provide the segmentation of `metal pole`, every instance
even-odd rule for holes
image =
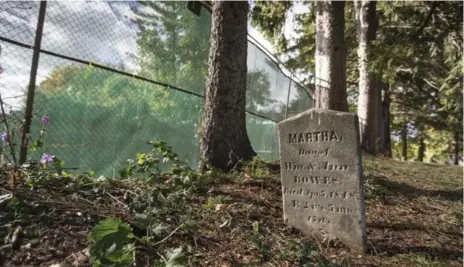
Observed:
[[[289,79],[288,91],[287,100],[285,115],[285,119],[289,118],[288,117],[289,100],[290,96],[291,86],[293,75],[291,75],[291,77]]]
[[[36,78],[39,60],[40,53],[43,28],[45,17],[47,1],[41,1],[40,6],[35,38],[34,49],[32,60],[28,90],[27,97],[25,114],[25,118],[22,135],[21,141],[20,160],[20,164],[23,164],[26,160],[27,156],[28,142],[28,137],[30,132],[34,99],[35,94],[35,90]]]

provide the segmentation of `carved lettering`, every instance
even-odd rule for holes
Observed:
[[[333,130],[329,131],[321,131],[302,133],[290,133],[289,136],[288,143],[302,143],[321,142],[325,142],[336,141],[340,142],[342,138],[338,135],[337,136],[336,132]]]
[[[330,141],[338,141],[339,139],[340,138],[336,135],[335,131],[331,131],[330,137]],[[341,142],[341,137],[340,140]]]
[[[323,131],[322,133],[321,131],[321,140],[322,142],[326,142],[329,141],[328,134],[328,132],[327,131]]]
[[[322,156],[326,157],[328,154],[329,148],[325,148],[327,149],[317,150],[310,150],[300,149],[299,151],[299,155],[307,155]]]
[[[324,217],[310,216],[308,216],[308,222],[315,223],[317,223],[325,225],[333,225],[334,223],[330,220]]]
[[[304,170],[311,171],[315,170],[315,166],[313,164],[309,163],[306,165],[300,164],[296,164],[293,162],[285,162],[284,164],[285,168],[284,169],[288,171],[295,171]]]
[[[332,204],[328,204],[328,206],[324,206],[319,204],[310,204],[310,203],[306,201],[292,200],[291,204],[289,206],[296,209],[305,209],[315,211],[328,212],[342,214],[352,214],[356,211],[352,209],[340,206],[335,206]]]
[[[294,176],[294,180],[293,181],[294,183],[311,184],[338,184],[339,182],[338,178],[334,177],[324,176]]]
[[[289,195],[303,195],[303,191],[305,190],[301,189],[292,189],[284,188],[284,194]]]
[[[355,211],[349,208],[341,207],[334,207],[333,205],[329,204],[328,206],[328,210],[331,212],[343,214],[353,214],[354,212]]]
[[[314,197],[332,198],[343,199],[355,198],[355,194],[352,192],[340,192],[332,191],[326,192],[328,191],[323,190],[319,192],[315,192],[308,190],[305,192],[305,196],[308,196],[310,200],[311,199]]]
[[[322,166],[318,169],[329,171],[347,171],[348,169],[348,165],[339,165],[331,164],[327,162],[323,162]]]

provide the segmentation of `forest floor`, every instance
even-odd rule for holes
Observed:
[[[267,165],[273,168],[250,165],[243,171],[219,176],[208,184],[208,190],[202,193],[185,194],[176,200],[162,204],[166,218],[157,217],[157,226],[147,243],[138,244],[136,254],[137,266],[183,266],[173,264],[176,257],[164,252],[169,248],[182,247],[186,266],[216,266],[220,267],[247,266],[378,266],[463,266],[463,200],[462,167],[397,161],[381,158],[364,157],[363,162],[364,167],[367,234],[369,250],[365,255],[341,245],[325,245],[303,235],[283,222],[280,177],[277,165]],[[134,207],[150,198],[150,185],[143,181],[92,181],[88,183],[83,180],[67,178],[35,184],[33,189],[25,182],[13,187],[4,181],[0,186],[0,196],[10,193],[14,197],[0,204],[0,266],[90,266],[89,249],[93,242],[88,238],[92,228],[101,220],[107,217],[117,217],[130,224],[136,236],[142,237],[150,233],[137,223],[141,216],[134,213]],[[194,222],[194,230],[187,229],[185,221],[180,225],[180,212]]]

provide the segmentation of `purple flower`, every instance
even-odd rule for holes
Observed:
[[[45,123],[45,125],[49,123],[50,119],[48,115],[46,115],[41,118],[41,119],[43,123],[44,125]]]
[[[53,161],[54,156],[52,155],[51,155],[44,153],[41,158],[40,162],[43,164],[45,164]]]
[[[5,132],[0,138],[4,144],[5,143],[8,141],[8,136]]]

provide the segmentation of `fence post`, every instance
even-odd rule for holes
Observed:
[[[289,79],[288,92],[287,97],[286,108],[285,115],[285,119],[289,118],[288,117],[289,102],[290,94],[291,86],[293,75],[291,75]]]
[[[21,141],[20,160],[20,165],[24,163],[27,157],[28,141],[28,137],[30,132],[34,100],[35,92],[35,85],[40,53],[41,47],[41,43],[47,3],[46,1],[41,1],[40,4],[38,20],[36,30],[34,49],[32,60],[28,90],[26,104],[25,117],[23,128]]]

